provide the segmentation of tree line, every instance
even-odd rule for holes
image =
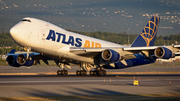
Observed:
[[[12,38],[10,34],[11,33],[6,32],[6,34],[3,30],[1,34],[0,32],[0,52],[1,56],[3,54],[5,54],[9,52],[13,49],[14,49],[18,50],[19,48],[19,47]]]
[[[68,29],[66,29],[66,30],[77,33],[84,35],[85,35],[96,38],[112,42],[119,44],[125,45],[129,45],[134,41],[138,34],[127,34],[126,32],[122,33],[103,32],[99,31],[93,32],[85,32],[75,31]],[[10,52],[11,49],[14,49],[19,50],[20,47],[18,46],[12,38],[10,34],[11,33],[6,32],[5,34],[3,30],[1,34],[0,32],[0,54],[5,54],[9,52]],[[155,45],[165,45],[180,44],[180,33],[176,35],[170,35],[166,36],[158,35],[156,37]],[[11,47],[8,47],[9,46]]]

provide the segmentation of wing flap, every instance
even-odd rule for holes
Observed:
[[[141,53],[147,57],[152,58],[152,55],[154,55],[154,50],[159,47],[165,47],[171,50],[173,50],[173,53],[175,53],[179,51],[180,45],[172,45],[170,46],[153,46],[145,47],[147,46],[139,47],[111,47],[95,48],[84,48],[72,47],[70,48],[70,52],[71,52],[78,55],[83,56],[90,57],[94,57],[98,54],[102,52],[103,50],[107,49],[111,49],[116,51],[120,54],[123,54],[121,55],[123,59],[128,60],[126,59],[130,59],[137,58],[132,54]]]
[[[123,48],[124,51],[141,51],[146,50],[144,51],[149,50],[153,50],[157,48],[159,46],[151,46],[149,47],[131,47]]]
[[[120,48],[120,47],[103,47],[103,48],[78,48],[78,47],[70,47],[70,52],[102,52],[103,50],[105,50],[105,49],[117,49]],[[122,47],[121,47],[122,48]]]
[[[180,48],[180,45],[174,45],[175,48]]]

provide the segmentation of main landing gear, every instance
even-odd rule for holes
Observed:
[[[79,65],[81,69],[82,70],[77,70],[76,73],[77,76],[86,76],[87,74],[87,72],[89,68],[88,69],[88,64],[81,62]]]
[[[68,75],[68,71],[66,70],[65,70],[64,66],[65,68],[65,64],[63,63],[59,63],[58,66],[59,67],[63,70],[58,70],[57,73],[58,76],[67,76]],[[67,68],[67,65],[66,66]],[[69,68],[70,68],[70,67],[69,66]]]
[[[95,65],[93,65],[85,63],[81,63],[79,64],[81,69],[82,70],[77,70],[76,73],[77,76],[86,76],[87,75],[87,71],[91,71],[89,72],[90,76],[105,76],[106,74],[106,70],[105,72],[104,67]],[[70,69],[72,68],[67,65],[67,64],[59,62],[58,60],[56,63],[61,69],[62,70],[58,70],[57,73],[58,76],[67,76],[68,75],[68,71],[64,69],[65,66]],[[94,68],[94,71],[91,70],[91,68]]]
[[[59,70],[57,71],[57,75],[62,76],[67,76],[68,75],[68,71],[64,69],[63,70]]]
[[[90,74],[90,76],[97,76],[95,75],[100,76],[105,76],[106,74],[106,72],[103,67],[96,67],[96,70],[92,71],[91,69]]]
[[[77,70],[76,73],[77,76],[86,76],[87,75],[87,71],[85,70]]]
[[[96,67],[94,71],[90,70],[89,74],[91,75],[89,76],[105,76],[106,74],[106,72],[103,67]],[[77,76],[86,76],[87,75],[87,71],[86,70],[82,68],[82,70],[77,70],[76,73]]]

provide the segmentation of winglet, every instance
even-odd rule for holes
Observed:
[[[131,46],[131,47],[135,47],[148,46],[154,46],[154,41],[155,43],[156,34],[158,29],[159,21],[160,23],[160,18],[159,17],[153,16],[149,22],[147,24],[142,31],[138,36]]]

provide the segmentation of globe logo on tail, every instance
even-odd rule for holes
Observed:
[[[154,16],[153,18],[152,16],[152,18],[145,27],[141,33],[142,34],[140,34],[145,41],[146,42],[146,46],[149,46],[151,41],[156,35],[158,27],[159,22],[159,18]]]

